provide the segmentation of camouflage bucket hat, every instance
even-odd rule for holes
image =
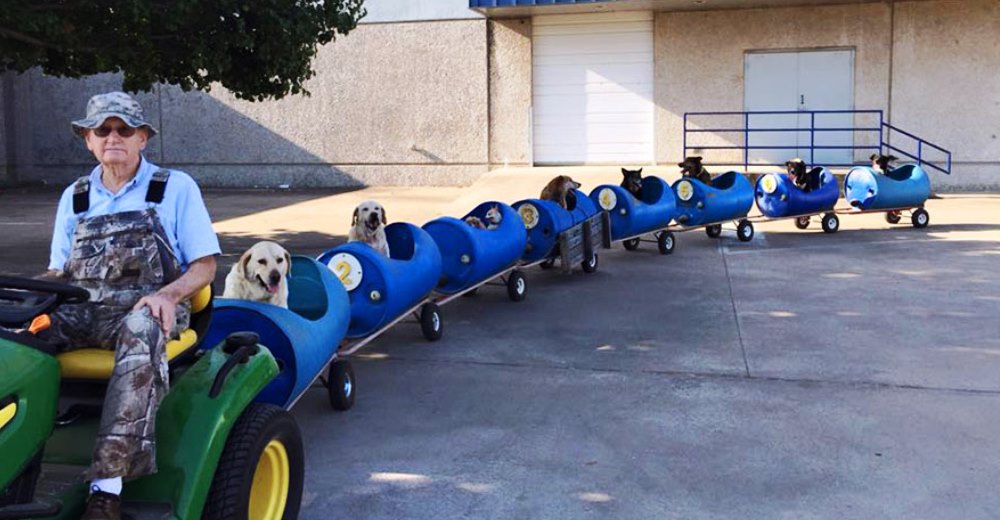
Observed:
[[[145,120],[141,105],[125,92],[109,92],[91,97],[87,105],[87,113],[86,118],[72,122],[73,131],[80,136],[84,136],[85,130],[99,127],[108,118],[117,117],[133,128],[147,127],[150,138],[157,133],[155,128]]]

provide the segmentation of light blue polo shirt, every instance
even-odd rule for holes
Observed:
[[[79,219],[144,209],[154,206],[172,249],[185,271],[192,261],[208,256],[221,254],[221,250],[199,188],[193,178],[184,172],[171,170],[162,202],[154,205],[145,201],[147,191],[154,173],[161,168],[142,158],[136,176],[113,195],[101,182],[101,165],[96,166],[90,174],[89,211],[76,216],[73,211],[73,196],[75,183],[67,188],[61,196],[55,220],[49,264],[49,270],[64,270],[71,249],[74,230]]]

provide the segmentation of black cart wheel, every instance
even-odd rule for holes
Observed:
[[[581,262],[581,267],[585,273],[592,273],[597,271],[599,263],[598,260],[598,255],[594,252],[591,257]]]
[[[705,231],[707,236],[711,238],[718,238],[721,234],[722,228],[721,224],[715,224],[713,225],[706,226]]]
[[[821,222],[823,231],[827,233],[836,233],[839,229],[839,218],[836,214],[832,213],[825,213],[822,218],[822,222]]]
[[[511,272],[507,280],[507,290],[508,296],[511,301],[518,302],[523,301],[526,296],[527,285],[525,276],[520,272],[515,270]]]
[[[803,230],[808,228],[810,221],[810,216],[804,216],[802,217],[797,217],[794,222],[796,228]]]
[[[911,218],[912,225],[916,228],[924,228],[928,226],[929,222],[929,213],[922,208],[919,208],[913,212]]]
[[[744,219],[740,220],[737,226],[737,235],[739,240],[743,242],[748,242],[752,240],[754,236],[755,231],[753,225],[750,221]]]
[[[437,341],[443,336],[443,319],[439,306],[432,302],[428,302],[421,307],[420,318],[421,329],[424,336],[428,341]]]
[[[327,387],[329,399],[332,408],[337,411],[346,411],[353,407],[355,399],[355,389],[356,381],[352,364],[346,360],[335,360],[330,364],[327,377]]]
[[[640,244],[640,238],[635,238],[622,241],[622,244],[625,249],[629,251],[634,251],[638,249]]]
[[[228,436],[206,499],[202,518],[213,520],[244,520],[248,518],[296,518],[299,511],[303,487],[304,461],[301,433],[295,420],[289,413],[271,404],[251,403],[240,415]]]
[[[542,261],[539,265],[540,269],[547,270],[553,268],[555,264],[555,258],[550,258]]]
[[[672,254],[675,246],[675,237],[673,232],[667,231],[662,231],[657,234],[657,244],[660,253],[664,255]]]
[[[887,223],[892,224],[898,224],[901,220],[901,213],[898,211],[890,211],[885,214],[885,219]]]

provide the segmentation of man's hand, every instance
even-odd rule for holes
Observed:
[[[171,330],[174,326],[176,319],[176,302],[164,295],[159,293],[155,293],[141,298],[132,309],[138,310],[144,307],[148,307],[153,317],[159,321],[165,336],[169,339],[169,335]]]
[[[176,315],[176,306],[189,298],[202,288],[210,284],[215,276],[216,266],[215,256],[206,256],[193,261],[183,275],[172,283],[162,288],[157,292],[141,298],[132,309],[137,310],[148,306],[153,317],[159,319],[164,332],[167,337],[175,325]]]

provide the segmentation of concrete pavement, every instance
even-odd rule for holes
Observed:
[[[1000,196],[975,194],[929,201],[931,224],[926,230],[886,225],[879,215],[844,217],[838,234],[796,230],[789,221],[760,224],[754,242],[739,243],[731,229],[714,241],[698,231],[678,235],[676,253],[663,257],[647,244],[635,253],[616,248],[601,254],[600,270],[592,275],[528,270],[528,299],[511,304],[501,288],[488,287],[444,307],[445,337],[437,343],[424,343],[416,326],[401,324],[361,352],[356,360],[358,403],[349,413],[331,412],[323,389],[310,390],[295,409],[307,446],[307,479],[302,518],[1000,518],[1000,440],[1000,270]],[[280,240],[294,252],[313,255],[342,240],[355,202],[371,197],[384,202],[390,219],[422,222],[439,214],[460,214],[486,198],[513,201],[534,193],[556,169],[496,172],[467,189],[376,189],[351,192],[207,192],[206,198],[228,255],[220,265],[220,280],[241,249],[260,237]],[[0,193],[0,271],[26,274],[45,260],[55,193],[31,192]],[[600,182],[618,182],[617,169],[566,169],[588,189]]]

